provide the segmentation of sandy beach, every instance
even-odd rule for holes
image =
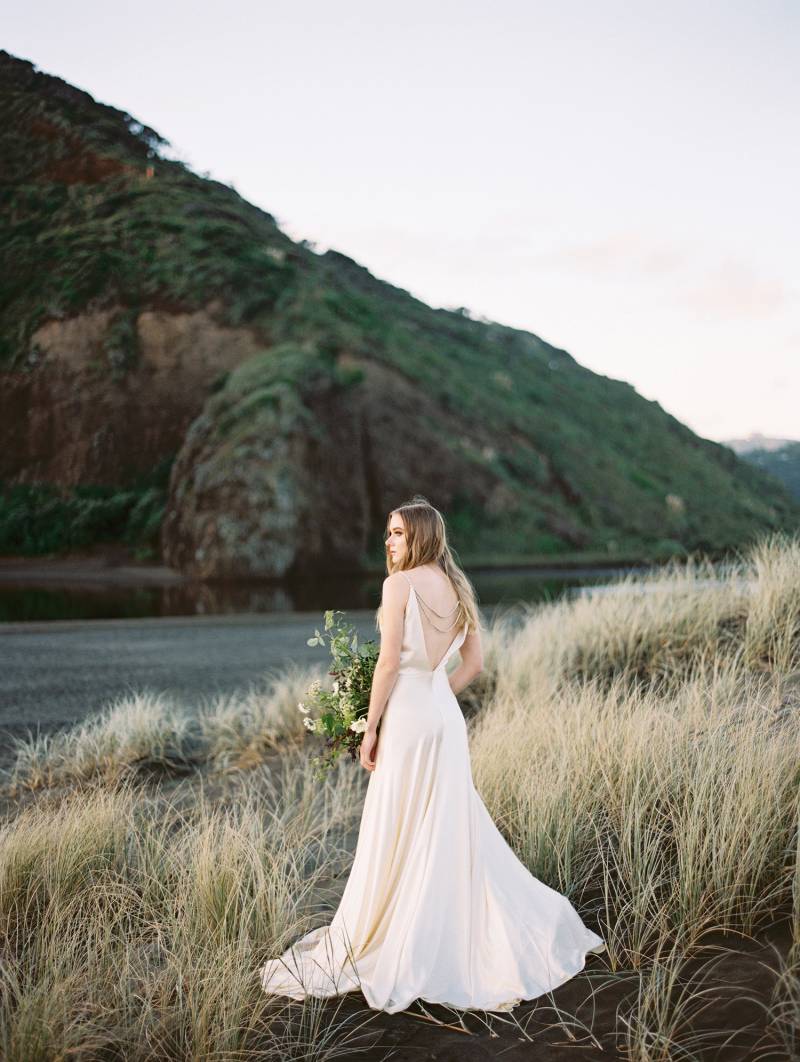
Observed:
[[[283,669],[292,662],[309,665],[328,660],[328,650],[304,644],[322,622],[321,612],[71,621],[0,624],[0,734],[20,736],[38,727],[43,732],[68,725],[103,707],[116,696],[135,690],[162,690],[189,703],[220,692],[229,692],[259,678],[270,669]],[[347,614],[363,638],[374,633],[374,613],[368,609]]]

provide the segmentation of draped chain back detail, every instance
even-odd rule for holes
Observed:
[[[404,619],[403,645],[401,649],[401,672],[407,660],[413,670],[419,669],[424,661],[431,674],[435,674],[447,661],[455,650],[462,644],[467,632],[466,621],[460,625],[450,639],[436,664],[431,665],[429,647],[441,641],[442,632],[435,629],[427,620],[420,605],[419,595],[413,582],[405,572],[401,571],[410,588]]]

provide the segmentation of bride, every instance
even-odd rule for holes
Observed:
[[[480,623],[472,585],[452,557],[441,513],[419,495],[388,515],[386,544],[388,570],[377,615],[381,639],[359,760],[370,773],[352,868],[338,908],[329,924],[313,930],[260,970],[264,991],[296,999],[331,996],[360,989],[370,1007],[393,1013],[404,1010],[417,998],[462,1009],[507,1010],[556,988],[584,968],[587,952],[602,952],[606,946],[601,937],[586,927],[567,898],[534,877],[518,859],[493,822],[472,780],[466,725],[456,697],[482,670]],[[448,674],[446,664],[457,651],[461,662]]]

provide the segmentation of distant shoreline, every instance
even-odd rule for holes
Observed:
[[[233,582],[241,580],[283,583],[284,579],[255,576],[201,580],[164,565],[138,561],[117,547],[91,553],[60,555],[26,556],[0,555],[0,584],[100,584],[122,586],[163,585],[178,585],[199,582]],[[462,564],[467,571],[540,571],[545,574],[613,569],[623,567],[645,567],[657,562],[640,556],[610,556],[601,554],[576,553],[571,554],[525,557],[504,556],[493,559],[481,557],[463,559]],[[381,575],[386,571],[383,566],[371,566],[343,574],[354,578]]]
[[[194,580],[167,566],[130,561],[118,563],[101,556],[34,557],[0,556],[0,583],[22,584],[29,583],[110,584],[122,586],[161,585],[180,585]]]

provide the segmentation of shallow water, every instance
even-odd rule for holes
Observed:
[[[208,582],[175,580],[173,575],[159,582],[156,572],[137,584],[135,570],[128,568],[124,583],[112,568],[107,575],[97,569],[67,572],[44,568],[0,574],[0,623],[70,620],[303,612],[336,608],[345,610],[378,608],[383,575],[312,578],[288,582],[248,579]],[[491,606],[554,600],[572,588],[606,582],[626,569],[588,568],[578,569],[504,569],[468,571],[481,604]]]

